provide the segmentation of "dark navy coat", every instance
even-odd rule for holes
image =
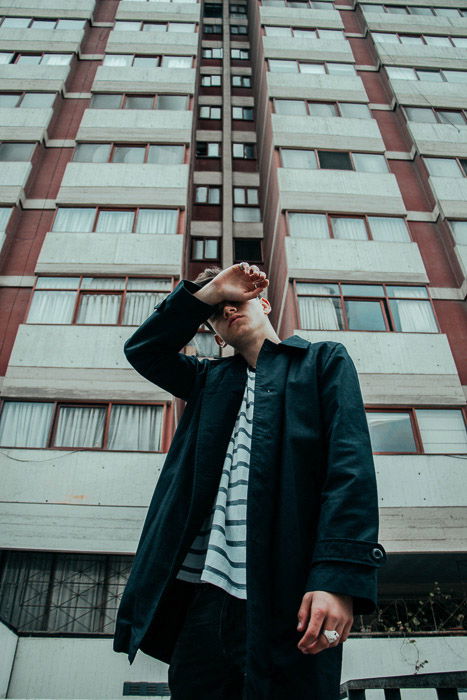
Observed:
[[[344,642],[315,654],[303,654],[296,646],[303,633],[297,631],[297,615],[304,593],[319,590],[350,595],[354,597],[354,615],[373,612],[377,604],[377,573],[388,557],[378,538],[379,520],[376,479],[367,421],[356,369],[343,343],[331,341],[309,342],[295,334],[278,344],[265,338],[256,363],[255,399],[247,507],[246,700],[268,700],[288,697],[292,700],[338,700]],[[195,586],[176,579],[177,570],[215,500],[227,447],[245,389],[247,362],[241,354],[212,360],[198,358],[181,353],[214,308],[194,295],[200,285],[183,279],[126,342],[123,350],[130,363],[145,378],[187,402],[153,494],[127,585],[118,610],[113,650],[127,653],[131,664],[138,650],[168,663]]]

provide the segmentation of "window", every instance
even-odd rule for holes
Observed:
[[[372,32],[373,39],[385,43],[400,43],[406,45],[420,45],[442,46],[452,47],[450,46],[462,47],[460,48],[467,46],[467,38],[463,37],[455,37],[448,35],[444,36],[420,34],[406,34],[379,32]]]
[[[117,20],[114,24],[114,30],[121,31],[136,31],[167,32],[185,32],[194,33],[196,27],[195,23],[171,22],[150,22],[128,21],[123,21]]]
[[[448,222],[453,233],[455,240],[458,245],[467,245],[467,220],[460,220],[456,221],[452,220]]]
[[[36,144],[34,143],[12,142],[0,142],[0,161],[21,162],[30,161]]]
[[[352,168],[350,154],[345,152],[329,151],[317,151],[319,163],[321,168],[328,169],[351,170]]]
[[[231,24],[230,27],[230,34],[233,35],[247,35],[248,33],[248,27],[245,25],[239,25]]]
[[[34,108],[47,108],[52,106],[56,97],[56,93],[25,92],[26,93],[0,93],[0,108],[9,107]]]
[[[181,145],[159,145],[151,144],[131,145],[109,144],[82,143],[77,144],[73,158],[73,161],[81,162],[120,163],[154,163],[167,165],[181,164],[184,160],[185,147]]]
[[[217,75],[211,74],[212,75],[202,74],[201,77],[201,85],[205,87],[218,87],[222,85],[221,75]]]
[[[315,38],[331,40],[345,40],[344,32],[340,30],[328,29],[304,28],[265,25],[264,28],[266,36],[286,36],[298,38],[302,38],[315,39]]]
[[[140,451],[161,452],[161,432],[163,412],[163,405],[111,404],[85,404],[5,400],[0,415],[0,445],[5,447],[74,448],[86,448],[96,450]]]
[[[367,411],[367,417],[373,452],[384,453],[460,454],[465,454],[467,450],[467,437],[466,426],[462,411],[458,409],[415,408],[403,411],[398,410],[382,411]],[[421,440],[418,447],[414,431],[416,423]]]
[[[232,2],[229,6],[229,14],[231,18],[247,18],[247,4],[232,4]]]
[[[467,71],[455,70],[435,70],[415,69],[406,67],[392,66],[387,66],[386,70],[390,79],[401,79],[416,80],[434,82],[442,82],[467,83]]]
[[[232,118],[239,120],[245,120],[249,121],[254,119],[254,112],[253,108],[247,107],[240,107],[232,106]]]
[[[258,189],[254,188],[234,187],[234,197],[233,221],[241,223],[244,222],[261,222],[261,214],[259,206]]]
[[[463,158],[438,158],[424,157],[424,161],[426,164],[430,175],[442,177],[461,177],[467,175],[467,159]]]
[[[30,28],[44,30],[52,29],[67,30],[83,29],[87,21],[83,19],[34,19],[30,17],[11,17],[13,16],[0,18],[0,28],[4,29],[19,28]]]
[[[127,582],[134,557],[125,555],[88,554],[3,550],[0,573],[0,615],[8,624],[19,632],[32,632],[102,634],[113,635],[119,601]]]
[[[220,187],[212,186],[195,186],[195,204],[204,204],[219,205],[221,202],[221,196],[220,198],[221,191]]]
[[[233,143],[232,150],[233,158],[250,159],[256,159],[256,148],[254,143]]]
[[[197,141],[196,144],[196,157],[205,158],[218,158],[221,156],[220,149],[221,144],[217,142],[205,142]]]
[[[200,119],[215,119],[217,120],[221,119],[221,107],[217,107],[213,106],[204,105],[199,107],[199,115]]]
[[[323,74],[327,73],[333,75],[333,74],[340,75],[357,75],[353,64],[345,63],[326,63],[304,62],[294,60],[272,59],[268,59],[269,72],[285,72]]]
[[[205,2],[203,5],[203,17],[222,18],[223,14],[223,8],[222,3],[211,3]]]
[[[4,233],[11,215],[13,208],[11,207],[0,206],[0,232]]]
[[[231,59],[236,60],[249,60],[249,50],[243,49],[231,49]]]
[[[411,242],[406,222],[401,218],[378,216],[338,216],[306,212],[287,212],[288,233],[292,236],[314,238],[327,238],[332,237],[337,239],[358,240],[372,239],[376,241]]]
[[[106,54],[103,61],[103,65],[111,67],[132,67],[151,68],[161,66],[167,68],[192,68],[192,56],[165,55],[159,56],[134,55],[128,54]]]
[[[414,332],[439,332],[431,302],[426,287],[399,286],[380,284],[364,284],[296,282],[299,313],[302,329]]]
[[[121,108],[128,109],[141,109],[184,110],[188,109],[188,95],[156,94],[145,95],[102,93],[94,93],[91,99],[90,108],[97,109],[117,109]]]
[[[231,83],[233,88],[234,87],[251,88],[252,85],[251,80],[251,76],[247,75],[232,75]]]
[[[192,238],[192,260],[217,260],[219,256],[218,249],[218,238]]]
[[[164,298],[171,289],[172,283],[170,278],[159,279],[155,278],[119,277],[112,278],[100,277],[44,277],[37,278],[26,323],[97,325],[140,325],[152,312],[155,305]]]
[[[209,34],[222,34],[223,28],[222,29],[222,24],[210,24],[204,23],[203,27],[204,33]]]
[[[216,342],[212,333],[204,331],[198,331],[186,347],[187,349],[187,354],[192,354],[198,357],[209,357],[213,358],[221,356],[220,347]]]
[[[57,210],[52,229],[55,232],[77,232],[126,233],[134,232],[146,234],[176,234],[178,223],[178,209],[151,209],[147,208],[131,209],[83,208],[63,207]]]
[[[69,64],[73,55],[74,54],[61,54],[43,53],[31,54],[21,53],[23,54],[8,52],[0,52],[0,64],[8,64],[12,63],[21,64],[30,64],[65,65]]]
[[[234,238],[234,262],[248,261],[253,262],[262,262],[261,239],[243,238]]]
[[[208,59],[222,59],[223,57],[223,48],[203,48],[202,51],[202,57]]]
[[[280,148],[282,167],[315,169],[319,166],[322,169],[351,170],[355,170],[359,172],[365,172],[388,173],[387,163],[384,156],[380,154],[366,153],[352,153],[333,151],[324,151],[320,150],[316,151],[305,149],[290,149]]]

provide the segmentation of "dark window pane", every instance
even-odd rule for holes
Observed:
[[[262,262],[261,241],[260,239],[237,238],[234,241],[234,257],[235,261],[251,261]]]
[[[380,302],[376,301],[345,301],[345,306],[350,330],[366,330],[375,331],[379,330],[383,331],[386,330]]]
[[[223,10],[222,4],[218,3],[204,3],[203,10],[203,17],[209,17],[222,18]]]
[[[342,152],[322,151],[318,151],[318,155],[321,168],[332,169],[353,170],[349,153]]]
[[[187,106],[187,95],[159,95],[157,101],[157,108],[160,110],[186,110]]]

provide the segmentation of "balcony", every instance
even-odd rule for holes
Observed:
[[[425,107],[438,107],[446,109],[461,109],[466,107],[466,101],[464,85],[460,83],[398,79],[392,79],[390,83],[396,98],[400,104],[405,105]]]
[[[95,0],[47,0],[45,8],[43,0],[15,0],[14,6],[10,0],[0,0],[0,15],[24,15],[25,11],[29,16],[47,17],[56,18],[90,18],[94,9],[95,4]]]
[[[296,38],[276,36],[263,37],[264,58],[285,59],[315,60],[338,61],[353,63],[354,59],[350,44],[347,40],[336,40]]]
[[[429,176],[429,183],[436,198],[446,218],[467,218],[467,178],[458,177],[439,177]]]
[[[372,151],[381,153],[385,151],[385,146],[376,120],[370,118],[368,119],[336,117],[321,117],[272,114],[272,122],[274,145],[289,148],[318,148],[352,150]]]
[[[124,31],[115,30],[110,33],[106,48],[106,53],[135,53],[143,55],[169,54],[196,56],[199,38],[199,33],[177,32]]]
[[[142,4],[131,1],[120,0],[116,16],[116,20],[134,20],[157,21],[169,21],[192,22],[200,21],[200,4],[196,2],[175,3],[163,2],[153,2]]]
[[[6,108],[0,108],[0,140],[17,140],[19,133],[21,139],[25,141],[40,141],[46,137],[47,133],[47,128],[51,119],[53,112],[51,108]]]
[[[356,331],[314,330],[299,329],[295,332],[311,342],[326,341],[334,341],[343,343],[353,360],[358,372],[365,403],[390,404],[435,404],[465,405],[465,398],[447,336],[443,333],[379,332]]]
[[[70,65],[41,65],[19,64],[2,64],[0,67],[0,91],[26,91],[30,90],[43,91],[59,91],[63,88],[70,69]]]
[[[449,47],[444,47],[425,45],[411,45],[401,44],[397,42],[383,42],[379,41],[375,37],[375,43],[379,57],[383,64],[406,66],[410,66],[416,68],[438,68],[467,70],[467,58],[465,49],[453,46]]]
[[[465,19],[459,16],[458,18],[450,18],[446,16],[442,16],[406,14],[399,14],[380,12],[379,13],[364,11],[365,18],[369,29],[372,31],[381,31],[396,32],[416,34],[423,33],[440,35],[453,34],[457,36],[462,36],[466,34],[467,30],[467,23]],[[458,7],[452,3],[451,7]]]
[[[7,167],[0,168],[0,201],[7,203],[16,204],[19,200],[23,193],[23,189],[25,186],[31,170],[31,162],[9,162]]]
[[[84,30],[41,29],[34,29],[30,28],[22,29],[7,28],[3,29],[0,26],[0,51],[10,51],[39,52],[46,51],[64,53],[77,52],[82,40],[84,34]],[[62,17],[61,12],[58,16]]]
[[[449,157],[467,157],[467,125],[436,124],[430,123],[420,123],[408,121],[407,126],[418,149],[422,155]]]
[[[171,94],[194,94],[196,69],[182,68],[177,69],[171,68],[163,68],[121,67],[99,66],[97,70],[95,79],[92,88],[92,92],[125,92],[129,93],[148,92],[161,92]],[[0,69],[0,78],[2,74]]]
[[[57,199],[58,203],[96,205],[126,205],[179,206],[186,207],[188,176],[189,165],[128,164],[118,163],[73,163],[67,165]]]
[[[182,143],[191,144],[192,119],[192,111],[163,110],[101,109],[87,109],[84,114],[76,137],[78,141],[91,142],[101,141],[105,142],[114,141],[123,141],[127,143],[147,142],[156,143]]]
[[[318,95],[320,100],[338,100],[356,102],[369,102],[361,77],[348,75],[341,76],[325,74],[267,72],[268,90],[270,97],[290,99],[305,99],[316,100]]]
[[[334,28],[343,29],[343,23],[340,17],[339,12],[330,5],[331,9],[327,10],[306,8],[302,9],[286,7],[260,7],[260,24],[267,24],[300,27]]]

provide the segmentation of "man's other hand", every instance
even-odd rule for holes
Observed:
[[[304,594],[298,614],[298,624],[297,629],[304,632],[303,636],[297,644],[297,648],[304,653],[316,654],[323,650],[346,641],[353,623],[353,600],[352,596],[321,591],[311,591]],[[323,632],[325,630],[336,630],[340,635],[339,639],[334,642],[329,642]]]

